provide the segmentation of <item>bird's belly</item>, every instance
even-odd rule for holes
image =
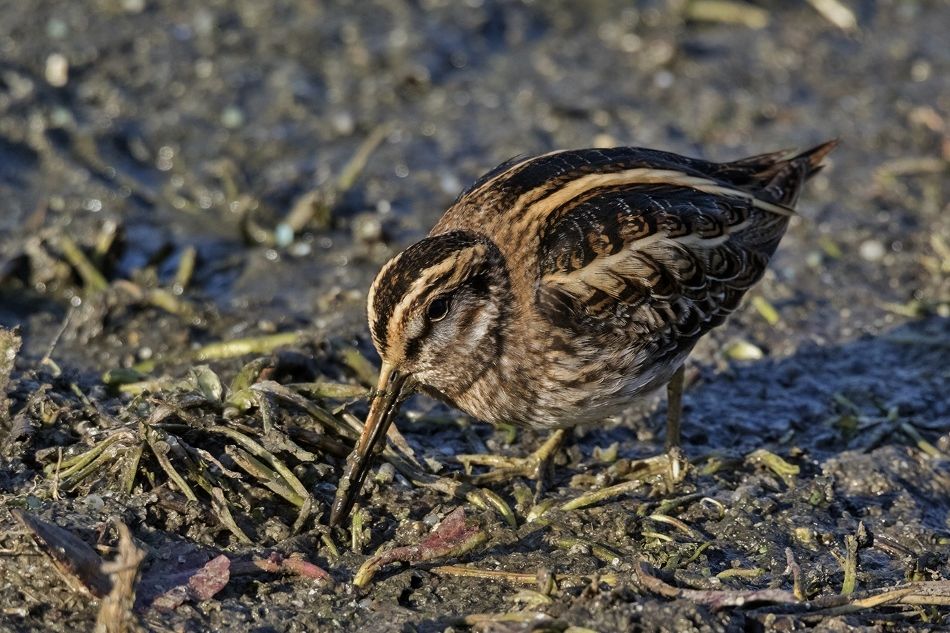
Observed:
[[[473,417],[495,424],[505,423],[534,428],[564,428],[602,420],[622,413],[633,402],[648,395],[667,383],[688,354],[688,350],[681,355],[662,365],[647,363],[607,363],[590,360],[584,368],[566,368],[560,372],[553,370],[530,381],[518,376],[507,379],[486,375],[454,404]]]

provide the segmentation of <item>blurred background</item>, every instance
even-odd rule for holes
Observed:
[[[204,338],[300,327],[363,335],[362,302],[374,272],[396,250],[421,237],[461,190],[482,173],[513,155],[584,146],[641,145],[722,160],[840,137],[843,143],[803,198],[802,220],[793,226],[763,290],[793,325],[758,346],[793,349],[797,338],[836,339],[922,312],[947,310],[948,215],[945,208],[950,90],[946,36],[950,7],[940,0],[814,0],[809,2],[684,0],[597,2],[306,2],[302,1],[14,0],[0,2],[0,324],[22,324],[29,353],[45,349],[70,306],[77,307],[89,283],[60,242],[65,234],[110,284],[119,279],[127,291],[112,302],[138,305],[106,320],[103,309],[69,326],[60,351],[69,355],[72,341],[97,343],[81,349],[82,363],[109,363],[119,350],[145,348],[160,358]],[[167,287],[196,309],[157,304],[141,294],[152,287]],[[174,288],[176,269],[194,251],[197,262],[185,288]]]

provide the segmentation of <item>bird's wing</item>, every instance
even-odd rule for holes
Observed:
[[[787,224],[788,216],[758,207],[754,198],[738,195],[722,195],[675,184],[657,183],[605,188],[574,204],[542,235],[539,285],[537,296],[538,309],[549,319],[562,326],[587,332],[603,327],[622,328],[642,337],[662,331],[682,343],[694,340],[724,320],[735,309],[745,291],[760,278]]]
[[[539,311],[553,321],[581,332],[599,328],[624,329],[632,336],[652,336],[686,345],[725,320],[751,286],[760,279],[785,230],[803,183],[821,168],[822,160],[838,144],[834,139],[798,154],[783,152],[764,154],[729,163],[712,163],[633,147],[553,155],[544,160],[589,165],[585,173],[563,169],[555,190],[533,207],[558,198],[558,192],[570,192],[569,199],[543,210],[540,235],[540,281],[536,296]]]

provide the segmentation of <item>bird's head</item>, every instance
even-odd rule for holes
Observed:
[[[370,409],[362,434],[339,487],[331,519],[333,525],[347,515],[368,469],[371,452],[382,440],[403,399],[419,387],[436,392],[453,402],[489,367],[503,342],[503,323],[511,306],[509,277],[504,259],[497,247],[486,236],[464,231],[457,231],[428,237],[411,246],[384,265],[370,289],[367,305],[368,321],[373,341],[382,361],[377,387],[371,398]]]

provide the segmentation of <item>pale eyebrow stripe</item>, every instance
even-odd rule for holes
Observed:
[[[374,280],[369,289],[367,296],[367,318],[370,325],[370,332],[372,337],[376,340],[377,321],[379,317],[376,313],[376,307],[375,305],[377,282]],[[387,271],[393,268],[403,256],[405,251],[399,253],[387,262],[379,272],[376,277],[377,280],[383,278]],[[382,343],[377,340],[377,344]]]

